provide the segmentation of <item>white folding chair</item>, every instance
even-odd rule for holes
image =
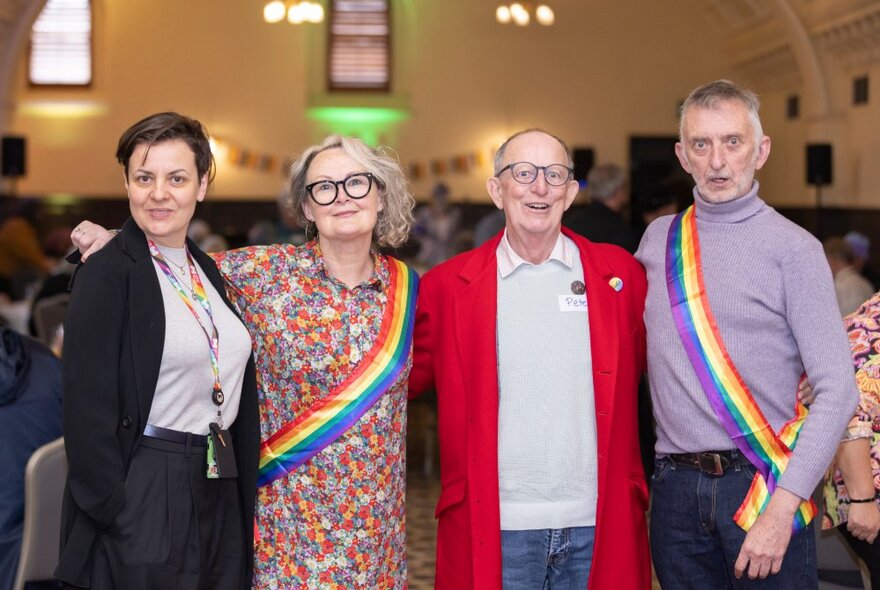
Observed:
[[[22,544],[13,590],[23,590],[26,582],[50,580],[54,578],[53,573],[59,558],[59,551],[62,499],[68,470],[63,438],[58,439],[41,447],[34,452],[27,463],[25,474],[25,496]]]

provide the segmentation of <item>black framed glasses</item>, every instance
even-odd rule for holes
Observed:
[[[327,179],[317,181],[306,185],[305,189],[314,202],[319,205],[324,206],[332,204],[336,199],[338,195],[338,189],[341,185],[344,191],[347,196],[353,199],[360,199],[366,197],[369,193],[372,187],[374,178],[373,174],[366,172],[360,172],[348,175],[344,179],[335,181]]]
[[[571,178],[573,173],[573,169],[561,164],[553,164],[546,166],[538,166],[529,162],[516,162],[507,165],[496,174],[498,178],[505,170],[510,170],[512,178],[519,183],[524,184],[531,184],[537,179],[539,172],[543,170],[545,181],[552,186],[564,186]]]

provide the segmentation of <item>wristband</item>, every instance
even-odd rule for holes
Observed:
[[[849,499],[848,502],[852,504],[853,503],[868,503],[873,502],[875,501],[875,497],[869,497],[871,498],[857,499]]]

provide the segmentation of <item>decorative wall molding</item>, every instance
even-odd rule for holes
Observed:
[[[702,0],[706,13],[719,21],[718,26],[728,35],[725,41],[731,65],[737,78],[756,88],[786,89],[799,87],[805,83],[804,74],[795,54],[791,33],[783,27],[779,17],[767,8],[767,4],[750,0]],[[865,67],[880,62],[880,0],[785,0],[802,24],[817,55],[821,61],[834,67],[852,68]]]
[[[765,2],[754,0],[698,0],[697,4],[706,12],[711,20],[723,26],[729,33],[734,34],[741,32],[772,18],[772,13],[767,7]]]
[[[757,89],[776,88],[796,88],[802,86],[803,80],[794,53],[790,45],[783,43],[777,43],[776,45],[742,59],[735,61],[732,65],[737,74],[737,79],[742,79],[744,83]]]
[[[876,3],[837,20],[814,27],[812,34],[819,49],[824,53],[828,54],[845,66],[860,66],[880,62],[880,3]]]

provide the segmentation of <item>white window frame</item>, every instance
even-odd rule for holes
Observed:
[[[391,84],[391,29],[390,0],[331,0],[328,39],[327,79],[329,92],[350,92],[354,91],[389,92]]]
[[[48,0],[33,26],[31,32],[28,68],[28,80],[31,86],[45,86],[86,87],[92,85],[93,65],[92,9],[90,0]]]

